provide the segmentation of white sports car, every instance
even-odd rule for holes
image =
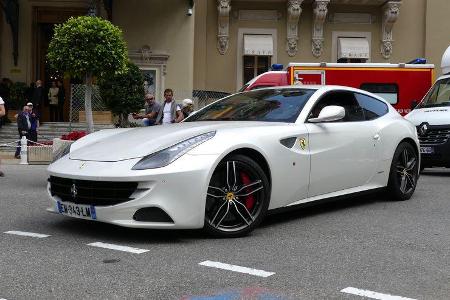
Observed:
[[[415,126],[400,116],[395,109],[381,98],[361,90],[337,86],[293,86],[264,89],[231,95],[200,110],[181,123],[154,127],[103,130],[89,135],[77,141],[59,155],[58,159],[49,166],[48,192],[51,200],[49,211],[73,217],[99,221],[129,227],[172,229],[203,228],[216,235],[228,237],[245,235],[261,222],[268,210],[290,207],[309,202],[386,187],[390,199],[405,200],[411,197],[416,187],[420,162],[418,139]]]

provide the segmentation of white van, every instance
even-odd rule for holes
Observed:
[[[431,167],[445,167],[450,168],[450,47],[448,47],[443,56],[441,66],[444,75],[438,78],[432,87],[417,106],[405,117],[415,125],[417,126],[417,130],[420,142],[420,147],[422,162],[421,169]]]

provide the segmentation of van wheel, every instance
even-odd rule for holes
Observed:
[[[417,184],[419,167],[419,162],[418,155],[413,147],[409,143],[403,142],[397,148],[394,154],[391,166],[387,190],[391,199],[401,201],[410,199],[414,192]]]

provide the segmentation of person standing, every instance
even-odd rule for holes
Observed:
[[[155,125],[155,121],[158,113],[162,105],[155,101],[155,99],[153,95],[149,93],[148,92],[145,96],[145,112],[143,115],[134,113],[133,112],[132,117],[135,119],[143,119],[143,122],[145,126],[150,126]]]
[[[64,122],[64,110],[65,94],[65,90],[63,84],[64,83],[60,80],[57,81],[58,93],[58,116],[57,121],[62,122]]]
[[[34,87],[31,101],[34,105],[34,108],[38,111],[39,115],[42,115],[42,109],[44,102],[44,91],[41,80],[36,80],[35,89]]]
[[[182,108],[181,110],[183,114],[183,117],[186,118],[194,111],[193,102],[191,99],[184,99],[182,102]]]
[[[5,108],[5,104],[2,98],[0,96],[0,121],[2,117],[5,116],[6,113]],[[3,177],[4,175],[4,174],[0,169],[0,177]]]
[[[11,103],[10,99],[12,82],[11,80],[7,78],[3,78],[0,83],[0,96],[2,99],[5,111],[5,115],[4,118],[0,117],[0,127],[1,129],[2,125],[6,124],[6,117],[8,114],[8,110]]]
[[[156,120],[156,124],[163,124],[178,123],[183,120],[183,115],[179,106],[178,106],[173,98],[173,89],[166,89],[164,92],[164,96],[165,100],[160,109],[157,116]]]
[[[33,107],[33,103],[30,102],[26,104],[29,108],[29,113],[31,126],[29,132],[29,140],[34,141],[32,142],[37,142],[37,136],[39,128],[39,117],[38,113]]]
[[[54,122],[58,121],[58,97],[59,89],[55,81],[53,81],[51,86],[49,89],[48,95],[50,111],[50,122]]]
[[[22,112],[19,113],[17,119],[17,123],[19,135],[20,139],[19,140],[17,148],[16,146],[15,158],[20,159],[20,153],[21,149],[20,144],[22,137],[25,136],[28,140],[29,136],[29,131],[31,128],[31,122],[29,112],[29,107],[25,105],[23,108]]]

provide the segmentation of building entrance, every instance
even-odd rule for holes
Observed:
[[[87,8],[48,7],[47,7],[34,7],[34,32],[33,36],[34,40],[34,49],[33,60],[34,69],[32,81],[42,80],[44,89],[44,103],[41,109],[41,122],[58,121],[68,121],[69,117],[70,103],[70,83],[76,83],[72,80],[64,77],[62,72],[58,70],[52,70],[46,57],[49,44],[53,36],[55,26],[64,22],[72,16],[86,15]],[[65,94],[65,100],[63,105],[58,107],[50,107],[49,92],[53,82],[62,81]],[[61,111],[63,115],[56,118],[51,116],[50,112],[56,109]]]

